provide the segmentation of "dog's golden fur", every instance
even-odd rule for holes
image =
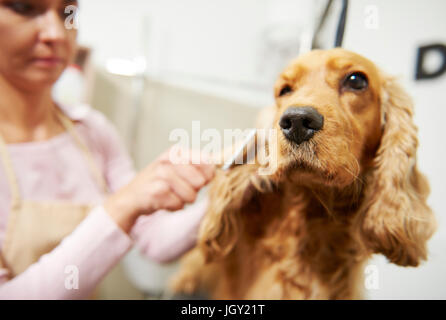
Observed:
[[[184,259],[181,270],[173,282],[174,291],[186,293],[205,291],[213,298],[230,299],[350,299],[361,298],[363,267],[373,253],[383,253],[391,262],[403,266],[416,266],[427,257],[426,243],[435,230],[435,220],[426,202],[429,191],[428,183],[416,166],[417,129],[412,120],[413,110],[411,101],[395,80],[379,71],[371,61],[341,48],[325,51],[312,51],[293,62],[280,76],[275,86],[276,106],[264,112],[261,118],[264,127],[271,126],[280,132],[279,119],[289,106],[311,106],[324,116],[325,122],[322,130],[316,133],[312,139],[297,146],[292,144],[281,134],[266,147],[273,151],[272,144],[277,144],[277,171],[265,177],[257,173],[261,164],[236,166],[227,172],[219,171],[211,186],[209,208],[200,230],[198,245]],[[360,71],[368,77],[368,89],[356,92],[343,89],[342,85],[346,75]],[[291,88],[291,92],[283,96],[279,94],[284,86]]]

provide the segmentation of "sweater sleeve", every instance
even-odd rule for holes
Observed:
[[[159,263],[165,263],[170,262],[178,258],[196,244],[199,227],[208,205],[207,198],[180,211],[170,212],[161,210],[149,216],[143,216],[139,217],[131,233],[132,237],[135,241],[136,245],[145,256]]]
[[[0,269],[0,299],[85,299],[89,297],[103,278],[124,255],[130,249],[132,242],[129,236],[118,227],[103,208],[99,206],[92,210],[85,220],[51,252],[43,256],[35,263],[22,273],[8,282],[6,269]]]

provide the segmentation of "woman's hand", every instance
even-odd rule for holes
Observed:
[[[129,232],[138,217],[142,214],[150,214],[161,209],[171,210],[172,211],[182,209],[186,203],[193,203],[197,196],[199,190],[204,186],[210,182],[214,175],[215,169],[214,165],[209,164],[209,159],[206,155],[191,151],[185,153],[183,149],[181,157],[178,149],[171,148],[139,173],[129,184],[107,199],[104,205],[106,210],[115,221],[124,231]],[[192,164],[193,159],[200,160],[193,162],[199,164]]]

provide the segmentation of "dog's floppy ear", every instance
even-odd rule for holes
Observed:
[[[211,184],[209,195],[209,206],[200,228],[198,245],[204,254],[206,263],[227,255],[232,249],[237,241],[239,234],[240,222],[240,217],[239,212],[242,206],[243,200],[250,187],[250,177],[251,173],[248,165],[236,167],[229,172],[219,170]]]
[[[271,192],[275,186],[273,181],[267,176],[263,176],[258,174],[259,165],[255,164],[247,164],[234,167],[228,171],[219,170],[216,175],[211,184],[209,194],[209,206],[206,214],[200,227],[198,245],[204,254],[206,262],[209,262],[225,256],[230,253],[237,241],[242,227],[241,213],[245,205],[249,203],[254,197],[262,193]]]
[[[272,180],[267,176],[259,175],[259,169],[263,166],[258,163],[259,151],[260,146],[263,148],[268,148],[268,142],[264,139],[260,144],[258,135],[255,142],[255,159],[254,163],[240,165],[236,165],[228,171],[218,170],[218,171],[210,186],[209,196],[210,202],[208,209],[200,228],[198,244],[205,256],[207,262],[217,259],[226,255],[231,251],[238,239],[242,223],[240,218],[240,214],[244,206],[252,199],[254,195],[270,191],[274,188]],[[270,127],[274,116],[275,108],[268,107],[262,110],[259,115],[256,125],[258,129]],[[247,151],[245,148],[243,158],[248,159]]]
[[[412,101],[398,84],[394,78],[384,76],[381,97],[381,105],[383,116],[383,134],[380,145],[375,158],[375,169],[367,181],[365,199],[360,218],[361,226],[361,236],[367,247],[375,253],[382,253],[393,263],[405,266],[417,266],[421,260],[425,260],[427,256],[426,243],[435,230],[435,219],[426,202],[429,192],[429,186],[425,177],[418,171],[416,161],[416,152],[418,144],[417,135],[417,128],[413,122],[413,110]]]

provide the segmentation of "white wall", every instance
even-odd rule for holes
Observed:
[[[169,82],[235,99],[241,102],[262,106],[272,102],[272,86],[277,74],[298,50],[300,33],[308,22],[314,1],[298,0],[192,0],[185,1],[173,0],[105,0],[84,1],[80,0],[81,9],[79,42],[94,47],[94,59],[98,65],[104,65],[107,59],[115,57],[130,58],[141,55],[147,58],[149,74],[157,79],[162,78]]]

